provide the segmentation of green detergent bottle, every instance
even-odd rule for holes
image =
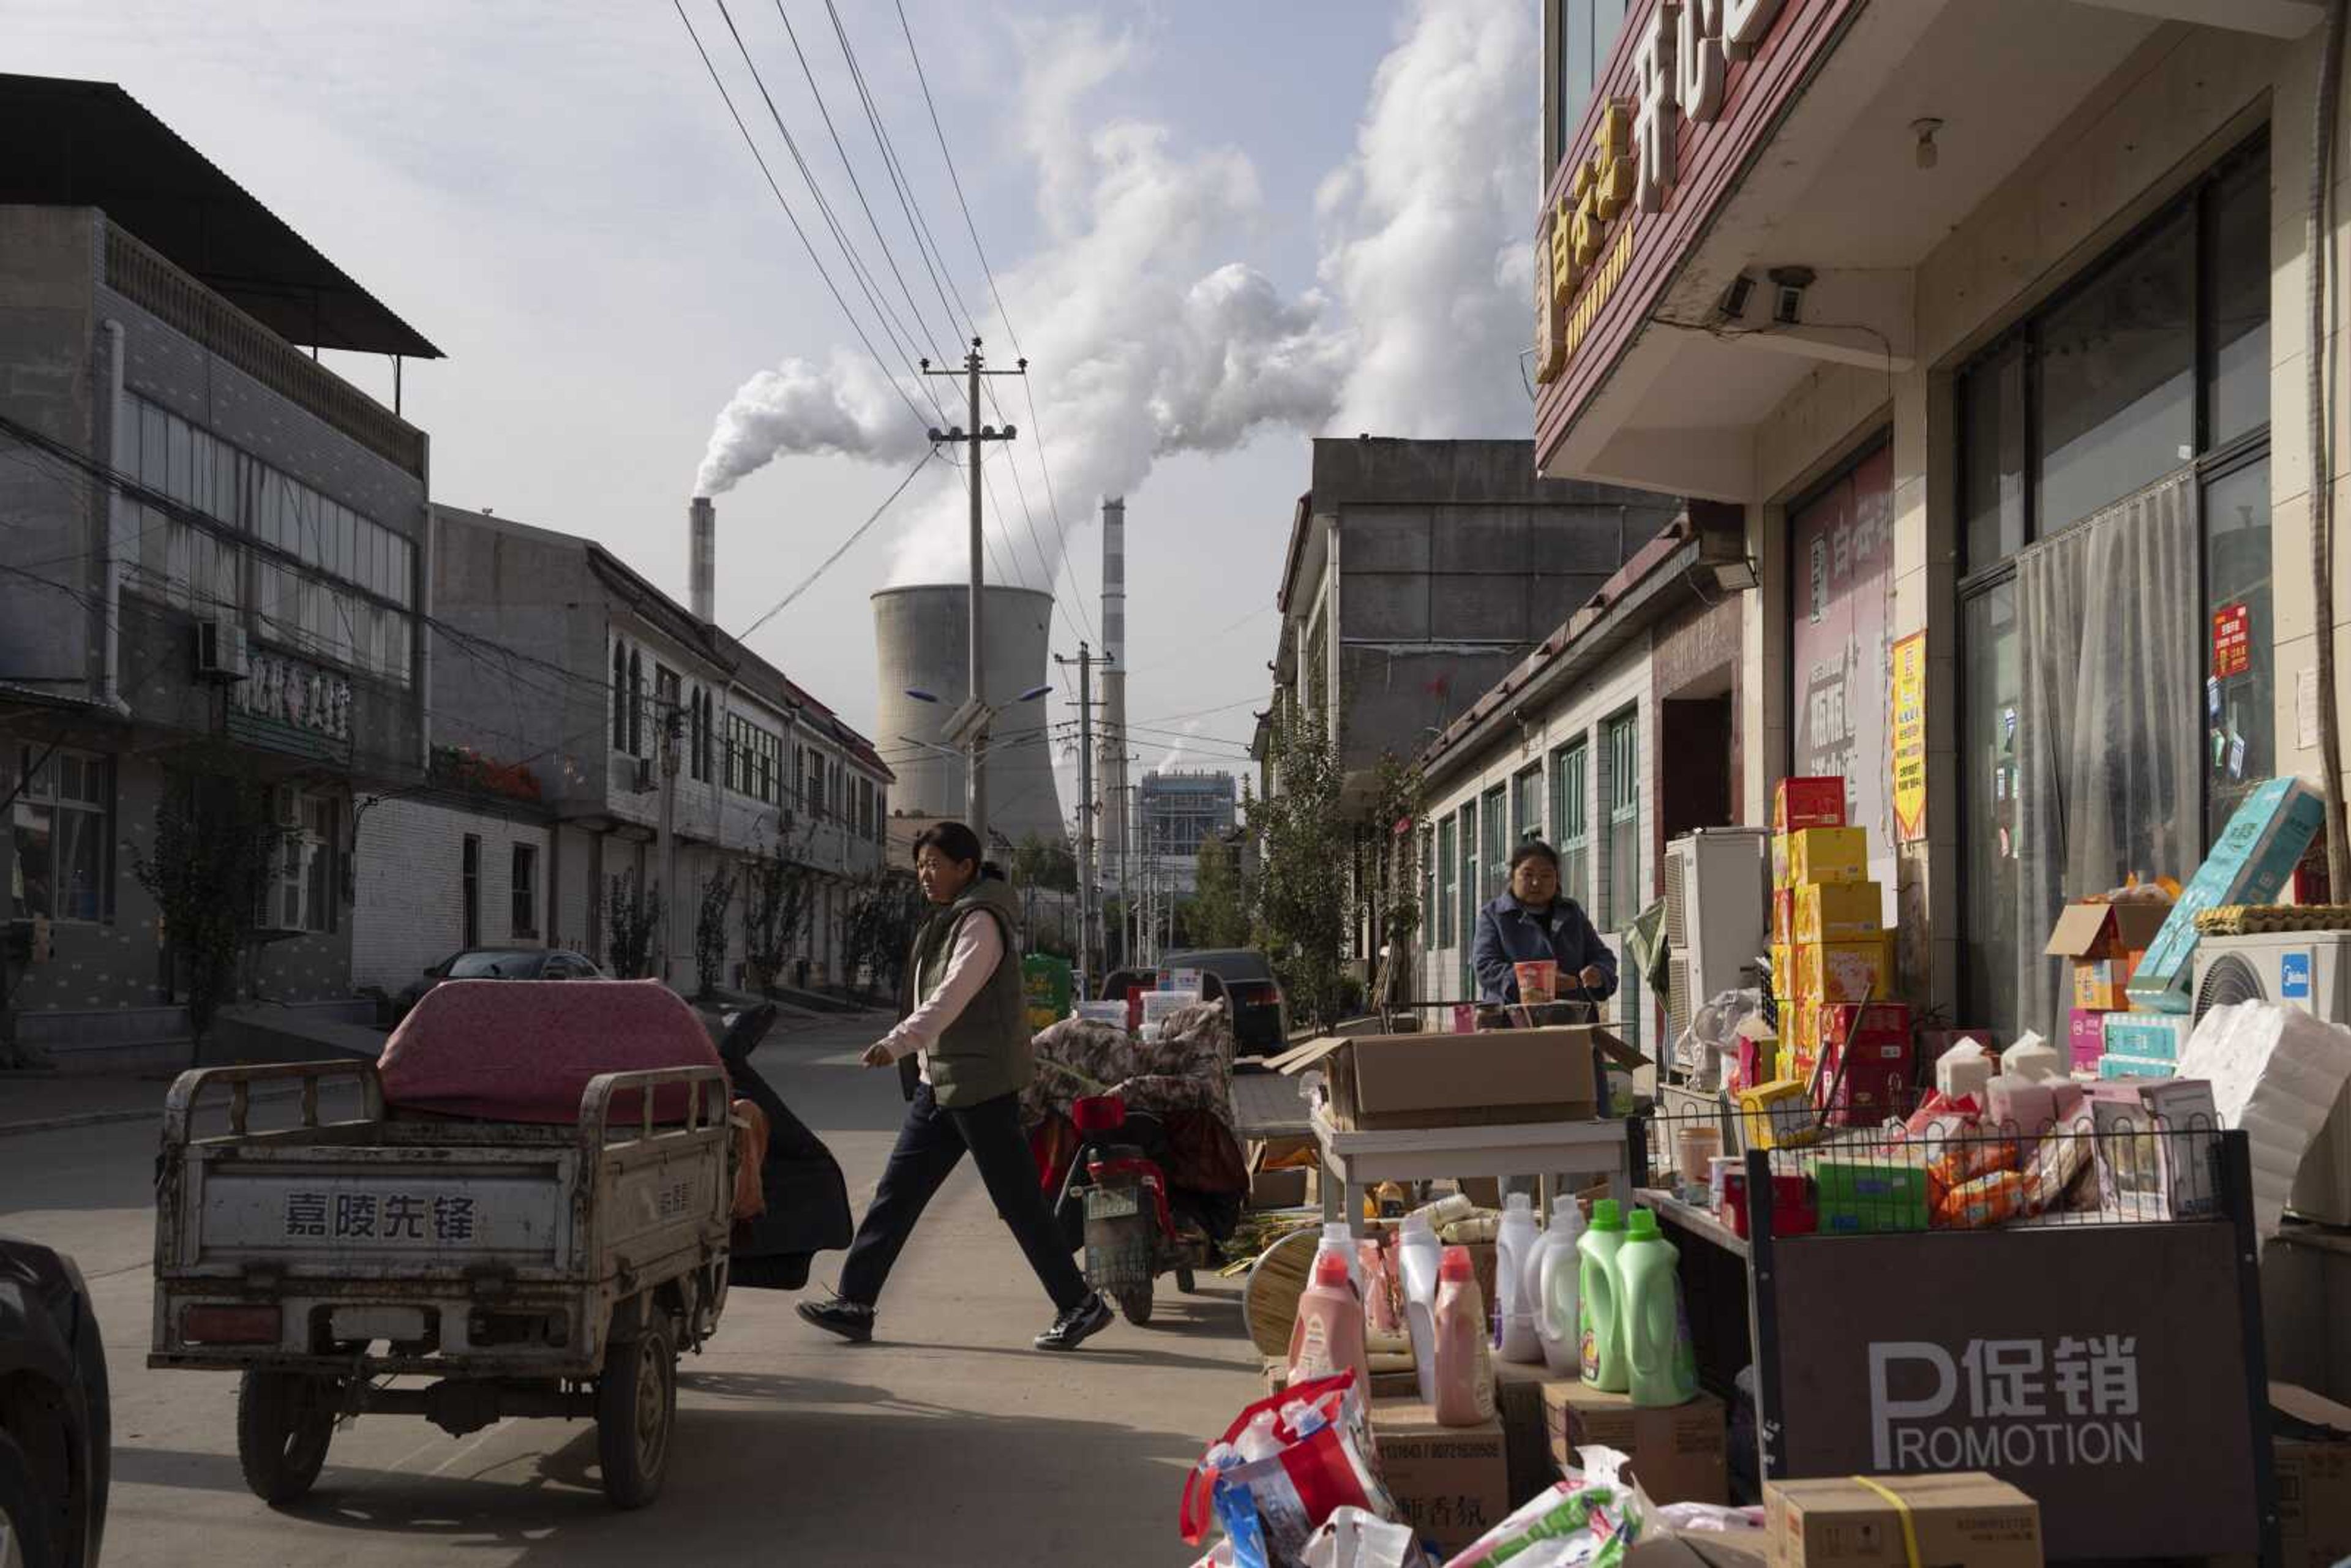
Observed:
[[[1630,1369],[1625,1359],[1620,1279],[1615,1264],[1626,1239],[1625,1225],[1618,1201],[1601,1198],[1593,1203],[1591,1225],[1576,1243],[1582,1260],[1579,1271],[1579,1313],[1583,1381],[1605,1392],[1628,1392]]]
[[[1620,1312],[1632,1400],[1635,1406],[1674,1406],[1691,1401],[1698,1393],[1694,1348],[1678,1281],[1677,1248],[1661,1236],[1653,1211],[1636,1207],[1614,1265],[1622,1294]]]

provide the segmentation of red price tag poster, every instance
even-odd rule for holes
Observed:
[[[2212,615],[2212,658],[2211,672],[2214,678],[2224,679],[2248,673],[2251,662],[2250,614],[2247,605],[2241,602],[2225,607]]]

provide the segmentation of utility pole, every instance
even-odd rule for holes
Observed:
[[[682,708],[674,703],[659,716],[659,733],[661,783],[656,898],[659,917],[655,928],[654,975],[666,985],[670,980],[670,956],[675,867],[674,825],[676,800],[675,784],[679,765],[677,738],[684,716]]]
[[[975,719],[961,737],[967,769],[967,825],[987,843],[987,786],[981,769],[981,754],[985,751],[990,711],[982,687],[984,573],[983,486],[984,444],[988,442],[1015,440],[1018,429],[1008,423],[1001,431],[979,422],[983,376],[1025,375],[1027,361],[1021,358],[1015,371],[986,371],[980,338],[974,337],[962,371],[967,380],[968,426],[927,431],[935,445],[961,442],[967,445],[967,469],[969,486],[968,638],[967,643],[968,698]],[[927,357],[919,361],[923,375],[952,377],[958,372],[951,369],[934,370]]]

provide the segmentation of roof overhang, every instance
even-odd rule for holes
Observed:
[[[444,357],[436,348],[117,84],[0,73],[0,143],[10,151],[0,162],[0,204],[90,206],[289,342],[304,346],[428,359]]]

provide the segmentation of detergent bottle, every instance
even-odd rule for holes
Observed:
[[[1397,1315],[1394,1290],[1394,1270],[1391,1257],[1377,1239],[1366,1239],[1357,1246],[1364,1292],[1364,1308],[1368,1332],[1391,1336],[1403,1331]]]
[[[1435,1404],[1435,1308],[1439,1281],[1441,1247],[1425,1214],[1407,1214],[1400,1228],[1397,1250],[1405,1313],[1405,1326],[1412,1342],[1418,1390],[1423,1404]]]
[[[1326,1252],[1317,1258],[1311,1282],[1300,1298],[1290,1342],[1288,1384],[1293,1385],[1353,1368],[1366,1399],[1370,1386],[1363,1305],[1348,1277],[1345,1258]]]
[[[1628,1392],[1629,1372],[1625,1360],[1622,1316],[1622,1293],[1615,1262],[1627,1235],[1618,1201],[1602,1198],[1594,1203],[1592,1222],[1577,1243],[1581,1258],[1578,1286],[1581,1371],[1583,1381],[1605,1392]]]
[[[1581,1358],[1578,1278],[1581,1263],[1578,1243],[1585,1229],[1580,1204],[1570,1195],[1556,1200],[1550,1227],[1538,1248],[1536,1279],[1536,1330],[1545,1363],[1553,1378],[1580,1376]]]
[[[1539,1363],[1542,1356],[1534,1326],[1531,1270],[1529,1266],[1541,1233],[1533,1213],[1530,1196],[1523,1193],[1508,1194],[1497,1237],[1496,1312],[1499,1321],[1498,1346],[1501,1359],[1515,1363]]]
[[[1652,1210],[1635,1209],[1614,1266],[1622,1285],[1621,1312],[1631,1396],[1635,1406],[1671,1406],[1687,1403],[1698,1394],[1695,1354],[1678,1281],[1677,1249],[1662,1237]]]
[[[1347,1221],[1325,1222],[1317,1248],[1316,1265],[1325,1255],[1336,1255],[1343,1259],[1350,1282],[1361,1301],[1364,1294],[1364,1281],[1359,1244]]]
[[[1493,1362],[1485,1308],[1476,1280],[1473,1263],[1466,1246],[1446,1247],[1440,1264],[1440,1285],[1436,1312],[1436,1396],[1431,1405],[1438,1424],[1456,1427],[1476,1426],[1493,1417],[1495,1407]]]

